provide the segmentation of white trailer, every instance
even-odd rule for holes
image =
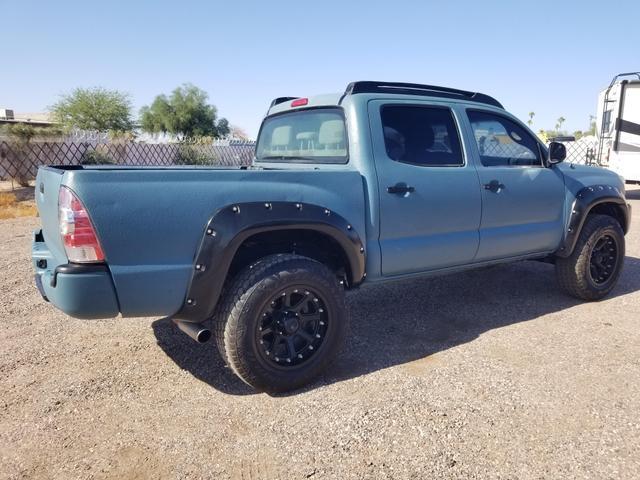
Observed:
[[[609,86],[599,94],[597,116],[596,120],[598,143],[598,163],[609,168],[624,177],[626,181],[636,183],[640,182],[640,72],[618,74],[614,77]]]

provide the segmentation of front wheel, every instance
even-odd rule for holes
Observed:
[[[623,266],[625,254],[625,243],[624,234],[620,225],[614,218],[604,215],[594,214],[587,217],[572,254],[566,258],[556,258],[556,272],[559,285],[568,293],[577,298],[589,301],[598,300],[604,297],[615,287]]]
[[[279,254],[263,258],[238,274],[227,289],[215,321],[218,347],[222,356],[235,373],[246,383],[260,391],[281,392],[297,388],[309,382],[323,371],[337,355],[346,333],[348,321],[344,291],[334,273],[321,263],[305,257],[288,254]]]

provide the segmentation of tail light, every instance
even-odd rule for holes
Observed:
[[[83,204],[71,190],[63,186],[60,187],[58,203],[59,209],[59,225],[62,241],[69,261],[81,263],[96,262],[101,262],[105,259],[104,254],[89,216]]]

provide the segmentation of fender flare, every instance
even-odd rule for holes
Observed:
[[[565,258],[570,256],[574,249],[581,231],[588,215],[595,206],[606,203],[614,204],[620,211],[624,219],[624,225],[621,225],[626,235],[629,227],[630,213],[629,211],[630,207],[626,202],[624,194],[616,187],[609,185],[594,185],[583,188],[578,192],[572,205],[568,227],[566,231],[561,245],[556,254],[557,256]]]
[[[217,210],[205,227],[200,245],[194,259],[193,271],[182,308],[172,318],[199,323],[213,315],[235,254],[246,239],[258,233],[290,229],[315,231],[329,236],[335,240],[345,252],[349,265],[349,285],[355,286],[361,283],[366,275],[365,270],[366,257],[364,244],[352,225],[341,216],[329,209],[317,205],[298,202],[249,202],[228,205]]]

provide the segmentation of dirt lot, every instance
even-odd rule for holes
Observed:
[[[33,284],[29,260],[30,232],[39,222],[33,218],[0,220],[0,478],[283,478],[483,478],[640,478],[640,188],[629,192],[635,210],[623,277],[609,300],[584,305],[558,292],[552,266],[529,262],[432,279],[362,289],[349,296],[353,331],[344,351],[328,374],[307,389],[281,398],[251,392],[224,367],[212,343],[200,347],[161,318],[82,321],[68,318],[41,300]]]

